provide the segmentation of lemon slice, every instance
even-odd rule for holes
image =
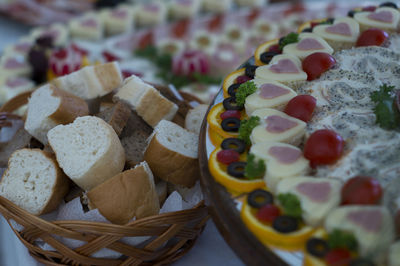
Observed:
[[[227,173],[227,166],[218,162],[216,157],[221,148],[216,148],[211,154],[209,160],[209,168],[210,172],[216,181],[226,187],[226,188],[235,192],[248,192],[252,191],[256,189],[265,187],[265,183],[264,183],[263,179],[259,179],[251,180],[235,178]],[[240,157],[240,161],[246,161],[247,154],[243,153]]]
[[[231,85],[235,83],[236,79],[240,76],[245,75],[245,68],[241,68],[231,73],[224,79],[223,84],[223,92],[224,98],[227,98],[231,96],[228,93],[228,89]]]
[[[261,54],[267,51],[268,51],[269,47],[270,47],[273,45],[274,45],[278,44],[279,40],[280,39],[273,39],[258,46],[254,53],[255,63],[256,66],[260,66],[265,65],[260,59]]]

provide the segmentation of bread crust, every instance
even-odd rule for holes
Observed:
[[[119,100],[116,104],[96,115],[101,118],[110,125],[111,125],[113,129],[114,129],[119,137],[125,127],[131,115],[131,110],[129,106],[124,103],[120,101]]]
[[[94,66],[94,72],[97,77],[99,82],[101,86],[102,92],[100,96],[102,96],[108,93],[117,88],[121,85],[122,81],[122,75],[118,65],[116,62],[109,62],[111,63],[107,63],[100,65]]]
[[[76,117],[89,115],[89,111],[87,103],[83,99],[68,92],[57,88],[53,85],[49,85],[52,92],[52,96],[60,98],[60,104],[57,110],[52,114],[48,117],[58,124],[66,124],[70,123],[74,121]]]
[[[116,175],[110,179],[94,188],[87,193],[91,206],[96,207],[103,216],[113,223],[122,225],[128,223],[131,219],[135,217],[138,219],[149,216],[158,214],[160,209],[159,200],[151,173],[148,173],[143,165],[139,165],[138,167],[128,170]]]
[[[144,160],[147,161],[154,175],[166,181],[170,182],[174,184],[181,185],[187,187],[192,187],[199,178],[200,174],[200,170],[198,160],[197,158],[191,158],[171,150],[163,146],[157,139],[157,134],[152,137],[152,138],[144,154]]]

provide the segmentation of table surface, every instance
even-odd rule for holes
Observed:
[[[173,265],[177,266],[192,265],[190,266],[203,265],[224,265],[237,266],[244,265],[225,242],[212,221],[209,221],[204,231],[191,251]],[[4,218],[0,216],[0,266],[27,266],[40,265],[28,254],[27,250],[12,231]],[[15,43],[20,38],[28,34],[31,28],[8,20],[0,16],[0,53],[7,45]]]

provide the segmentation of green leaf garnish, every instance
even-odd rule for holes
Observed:
[[[257,89],[257,87],[253,81],[247,81],[239,86],[236,93],[236,101],[237,105],[242,106],[244,105],[246,97],[254,93]]]
[[[354,235],[350,232],[343,231],[343,230],[336,229],[329,233],[328,236],[328,244],[331,249],[339,248],[343,248],[348,249],[352,251],[357,251],[358,244],[356,239]]]
[[[302,212],[301,205],[300,201],[297,196],[291,193],[282,193],[278,195],[278,199],[282,207],[283,211],[284,214],[295,218],[299,218],[299,220],[302,216]]]
[[[136,50],[134,53],[136,56],[146,58],[152,60],[158,53],[158,51],[156,47],[154,46],[149,45],[149,46],[144,47],[146,48]]]
[[[375,103],[375,107],[373,108],[376,118],[376,123],[381,127],[385,129],[397,129],[400,125],[400,115],[395,104],[394,94],[393,89],[394,91],[394,86],[389,86],[385,84],[379,88],[379,91],[375,91],[370,94],[371,100]]]
[[[292,32],[287,35],[279,42],[279,47],[281,51],[285,45],[292,43],[295,43],[299,41],[299,35],[296,33]]]
[[[256,116],[251,116],[248,120],[246,119],[241,121],[239,131],[239,139],[242,139],[248,145],[250,145],[251,144],[250,137],[252,131],[255,127],[259,125],[260,118]]]
[[[255,155],[249,153],[247,157],[247,163],[245,167],[245,176],[246,178],[251,180],[263,177],[266,170],[266,166],[264,161],[260,159],[257,162]]]

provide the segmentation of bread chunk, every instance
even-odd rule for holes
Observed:
[[[200,133],[201,126],[208,109],[208,105],[202,104],[200,104],[193,109],[189,110],[186,116],[185,121],[185,128],[190,131],[199,135]]]
[[[171,183],[181,185],[191,188],[199,177],[198,152],[198,135],[187,130],[172,122],[166,120],[162,120],[155,129],[148,146],[144,154],[144,160],[146,160],[155,175],[160,178]]]
[[[100,118],[92,116],[78,117],[72,124],[66,125],[59,125],[49,131],[48,136],[49,142],[56,155],[57,160],[64,171],[78,186],[85,190],[89,190],[98,185],[122,171],[125,163],[125,153],[120,141],[113,128]]]
[[[73,122],[76,117],[88,115],[89,112],[87,103],[82,99],[72,94],[57,88],[52,85],[45,85],[33,92],[28,104],[27,118],[25,124],[25,129],[34,137],[44,144],[48,144],[47,136],[47,132],[54,127],[60,124],[67,124]]]
[[[105,218],[113,223],[120,224],[125,224],[135,217],[138,219],[149,216],[158,214],[160,209],[159,202],[159,198],[156,189],[153,175],[147,163],[143,162],[132,169],[128,170],[116,175],[112,178],[90,190],[87,194],[91,206],[99,209],[99,211]]]
[[[69,181],[58,165],[53,155],[38,149],[22,149],[14,152],[9,159],[8,167],[5,172],[0,183],[0,195],[6,198],[27,211],[35,215],[41,215],[52,211],[57,208],[62,199],[69,190]]]
[[[129,118],[131,115],[131,110],[127,105],[122,102],[118,102],[107,108],[96,115],[96,116],[101,118],[110,125],[112,126],[118,136],[121,134],[127,123]]]
[[[152,86],[144,82],[138,77],[132,75],[130,78],[126,79],[123,85],[114,97],[116,99],[126,103],[142,117],[144,121],[154,128],[161,120],[172,120],[177,112],[178,110],[178,106],[164,97]]]

